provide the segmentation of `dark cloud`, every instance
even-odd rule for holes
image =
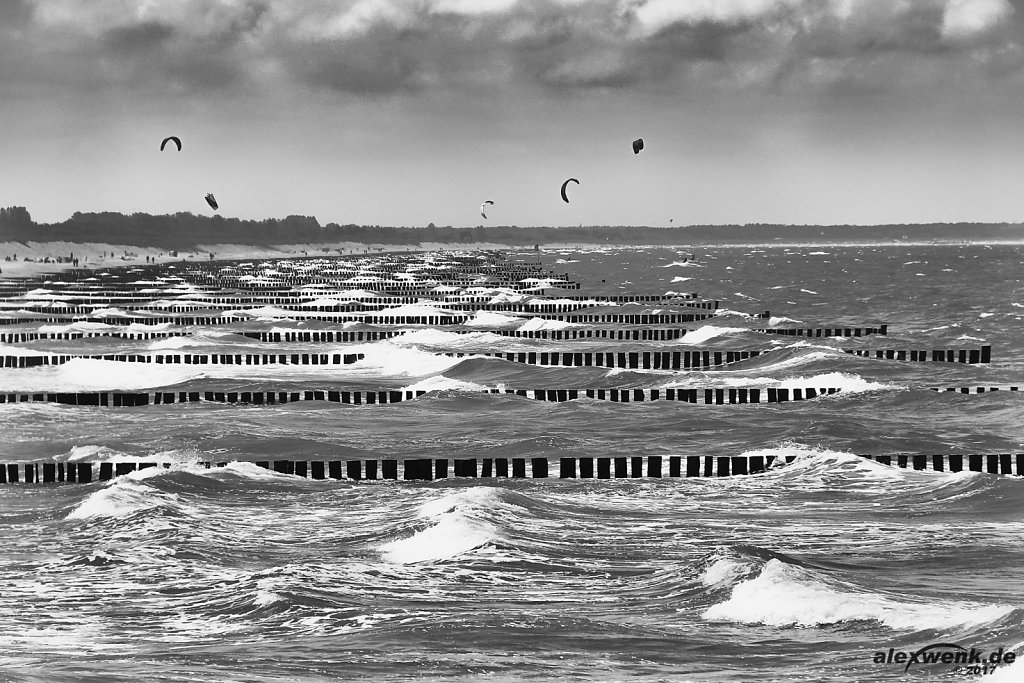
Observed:
[[[377,26],[349,39],[295,45],[288,43],[278,45],[275,56],[296,79],[318,89],[327,89],[359,95],[370,95],[412,90],[417,87],[419,78],[430,66],[429,50],[424,46],[424,36],[417,30],[393,30],[387,27]]]
[[[34,5],[30,0],[2,0],[0,3],[0,25],[6,29],[21,28],[28,24],[32,20]]]
[[[175,33],[174,28],[167,24],[153,21],[127,26],[120,26],[108,30],[104,36],[103,41],[108,49],[115,54],[124,54],[131,55],[139,53],[158,51]]]
[[[347,1],[227,0],[214,4],[192,0],[159,0],[139,8],[121,0],[93,0],[86,5],[68,0],[15,0],[0,4],[0,17],[23,24],[18,40],[38,55],[33,64],[17,67],[27,74],[74,70],[83,87],[172,85],[179,88],[301,87],[365,97],[435,88],[486,87],[533,87],[565,93],[584,89],[675,88],[712,79],[714,87],[842,87],[849,83],[872,82],[881,87],[897,87],[934,73],[933,65],[963,77],[1003,78],[1020,68],[1019,34],[1006,0],[917,0],[908,3],[877,0],[727,0],[687,3],[675,0],[478,0],[474,3],[453,0],[351,0]],[[12,48],[0,48],[0,59]]]

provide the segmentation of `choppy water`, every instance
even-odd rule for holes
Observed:
[[[1024,605],[1017,585],[1024,556],[1024,479],[976,473],[941,473],[885,467],[859,454],[1024,453],[1024,395],[1007,392],[965,395],[932,392],[931,387],[1024,385],[1022,246],[946,246],[701,248],[694,264],[670,248],[545,252],[543,264],[599,293],[695,291],[722,302],[717,318],[684,326],[692,332],[674,342],[544,341],[496,336],[486,331],[523,323],[480,314],[474,335],[428,328],[373,344],[289,344],[286,348],[366,354],[355,365],[307,368],[157,366],[84,359],[40,368],[0,369],[0,392],[170,388],[328,385],[345,389],[426,388],[431,392],[415,401],[379,407],[305,402],[276,406],[191,404],[121,409],[24,403],[0,405],[0,461],[147,459],[180,463],[90,485],[0,485],[0,673],[12,680],[246,680],[407,679],[892,680],[949,676],[950,665],[876,664],[874,654],[952,642],[985,651],[1024,650]],[[450,480],[426,483],[312,481],[257,468],[251,461],[285,459],[758,454],[797,455],[792,464],[759,475],[716,479],[610,480]],[[843,393],[800,403],[713,406],[676,403],[543,402],[477,391],[495,387],[839,386]],[[439,351],[699,349],[767,349],[755,359],[703,372],[529,366],[496,359],[446,357]],[[181,348],[194,353],[256,353],[267,346],[220,330],[188,338],[136,341],[97,338],[4,345],[2,353],[129,353]],[[841,349],[975,348],[991,344],[992,364],[916,363],[851,356]],[[767,322],[746,317],[766,310],[777,318],[769,324],[807,327],[889,325],[886,337],[799,339],[751,332]],[[250,322],[245,329],[327,329],[278,319]],[[989,680],[1017,680],[1022,669],[1004,665]],[[203,460],[237,461],[223,468],[198,468]],[[658,309],[646,304],[621,306],[630,313]]]

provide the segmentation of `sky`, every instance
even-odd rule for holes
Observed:
[[[61,222],[77,211],[213,214],[202,196],[215,193],[222,215],[258,219],[299,214],[330,222],[375,225],[679,225],[751,223],[852,224],[943,222],[1019,222],[1024,212],[1024,0],[88,0],[0,0],[0,206],[26,206],[37,221]],[[182,151],[158,149],[169,134],[182,139]],[[578,179],[564,204],[558,190],[569,176]],[[630,143],[643,137],[646,148],[634,156]],[[482,219],[480,204],[494,201]]]

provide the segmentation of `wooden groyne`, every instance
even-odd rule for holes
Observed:
[[[278,473],[317,480],[375,481],[380,480],[429,481],[453,478],[486,479],[618,479],[707,478],[754,475],[794,462],[797,456],[708,456],[692,455],[650,456],[530,458],[504,457],[373,459],[335,459],[254,461],[255,465]],[[0,464],[0,483],[13,484],[88,483],[106,481],[147,468],[169,468],[183,464],[141,460],[110,462],[25,462]],[[860,456],[884,465],[923,471],[948,472],[974,472],[1001,475],[1024,476],[1024,454],[1001,453],[997,454],[889,454]],[[226,467],[225,461],[195,463],[201,468]]]

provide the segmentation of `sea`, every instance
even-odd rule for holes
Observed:
[[[160,462],[106,481],[0,484],[0,680],[11,681],[750,681],[1024,680],[1024,596],[1024,477],[895,466],[899,456],[1024,454],[1024,377],[1024,244],[913,244],[577,247],[396,255],[380,252],[250,261],[121,266],[77,273],[78,284],[119,281],[155,303],[139,315],[154,315],[215,288],[195,272],[245,274],[233,282],[272,287],[287,274],[325,275],[305,300],[378,296],[377,267],[386,263],[407,282],[427,280],[437,291],[393,308],[400,314],[444,313],[451,292],[528,306],[523,310],[461,310],[461,324],[378,324],[313,320],[274,305],[232,306],[240,321],[206,325],[115,321],[135,304],[104,303],[90,318],[40,319],[47,306],[67,301],[68,274],[6,284],[0,332],[44,332],[49,337],[0,344],[0,356],[65,356],[58,364],[0,368],[0,394],[136,391],[412,391],[414,400],[360,406],[325,400],[264,404],[206,401],[121,407],[22,401],[0,404],[0,463]],[[450,476],[429,481],[320,479],[275,470],[268,462],[548,458],[549,478]],[[749,475],[659,477],[559,478],[561,458],[766,457],[774,465]],[[539,400],[505,390],[726,388],[833,387],[806,400],[722,405],[673,401]],[[560,366],[523,363],[483,353],[696,351],[760,351],[735,362],[694,369]],[[267,354],[356,354],[351,364],[254,366],[124,362],[116,354]],[[582,322],[529,313],[530,302],[571,302],[589,296],[600,311],[626,314],[695,313],[709,316],[677,324]],[[444,275],[452,257],[539,266],[542,276],[526,290],[478,277],[471,285]],[[390,330],[401,334],[374,341],[263,341],[239,333]],[[686,330],[671,339],[549,338],[554,331],[646,328]],[[911,361],[900,350],[977,350],[990,346],[990,363]],[[766,333],[764,329],[880,328],[887,333],[817,336]],[[664,300],[610,303],[602,296],[659,294]],[[181,334],[137,339],[109,334],[142,331]],[[548,338],[505,335],[509,330],[548,331]],[[717,302],[717,309],[688,308],[695,301]],[[53,339],[61,332],[107,334]]]

